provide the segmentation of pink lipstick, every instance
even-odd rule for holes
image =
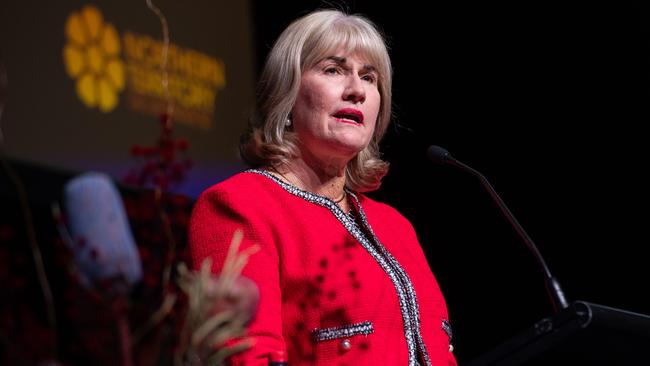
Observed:
[[[343,108],[335,113],[333,116],[341,122],[347,123],[351,123],[356,125],[363,124],[364,118],[363,113],[359,110],[352,108]]]

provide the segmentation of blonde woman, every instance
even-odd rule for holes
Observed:
[[[393,208],[366,197],[361,193],[377,189],[389,165],[380,159],[378,147],[391,118],[391,65],[384,39],[371,22],[362,16],[348,15],[336,10],[319,10],[294,21],[280,36],[269,55],[259,84],[258,111],[241,143],[242,157],[253,169],[238,174],[206,190],[196,203],[191,222],[189,239],[194,264],[198,266],[205,257],[212,257],[217,272],[225,256],[230,239],[236,228],[244,231],[243,247],[258,244],[262,249],[252,257],[242,273],[256,282],[261,292],[256,319],[248,327],[256,345],[232,359],[234,365],[266,365],[268,353],[280,350],[288,351],[289,365],[456,365],[451,346],[451,332],[444,298],[428,265],[411,224]]]

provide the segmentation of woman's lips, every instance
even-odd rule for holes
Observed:
[[[363,113],[359,110],[352,108],[343,108],[335,113],[334,116],[340,122],[352,124],[356,125],[363,124],[364,118]]]

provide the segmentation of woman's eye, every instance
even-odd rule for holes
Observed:
[[[376,78],[375,75],[369,74],[362,76],[362,79],[371,83],[375,83],[376,82]]]
[[[325,71],[326,74],[334,74],[338,73],[338,69],[335,67],[328,67],[330,68],[326,68]]]

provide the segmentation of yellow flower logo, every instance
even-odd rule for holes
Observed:
[[[124,66],[119,56],[121,49],[120,40],[114,26],[109,23],[104,23],[101,12],[95,7],[91,5],[87,5],[78,12],[73,12],[68,18],[65,24],[65,32],[67,39],[67,43],[63,51],[63,60],[68,74],[71,78],[76,79],[76,90],[79,97],[86,106],[90,108],[98,107],[102,112],[109,112],[117,106],[118,100],[118,94],[125,87],[125,75]]]

